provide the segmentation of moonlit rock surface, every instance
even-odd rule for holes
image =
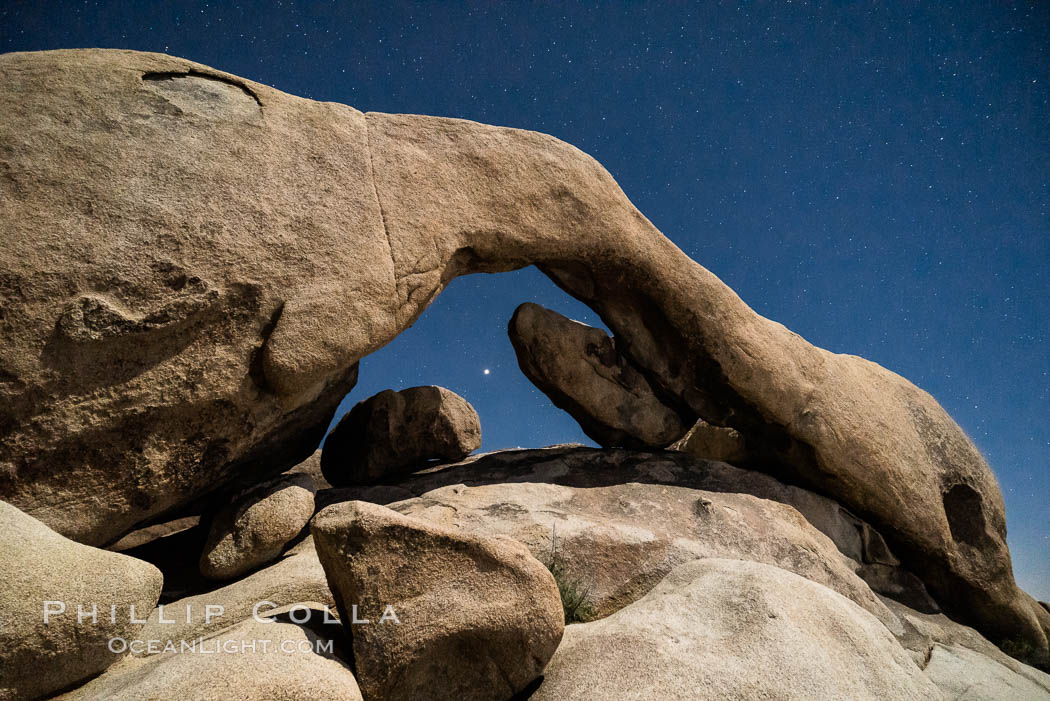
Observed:
[[[454,461],[467,456],[481,446],[481,426],[478,414],[466,399],[443,387],[421,386],[398,391],[385,390],[355,405],[339,422],[326,439],[321,457],[321,469],[327,481],[333,485],[370,484],[425,468],[434,463]]]
[[[561,640],[565,618],[554,577],[523,545],[510,539],[481,537],[411,518],[378,505],[353,501],[328,506],[317,515],[311,524],[319,556],[336,599],[342,623],[352,638],[357,679],[366,698],[392,701],[429,698],[480,701],[511,698],[539,676]],[[370,623],[352,625],[354,605]],[[382,620],[389,605],[400,623]]]
[[[1002,497],[994,476],[972,442],[930,395],[873,362],[816,348],[786,328],[755,313],[727,286],[671,243],[633,206],[603,166],[577,149],[548,135],[434,117],[361,113],[348,106],[305,100],[183,59],[128,51],[76,50],[0,56],[0,300],[0,439],[0,496],[69,537],[95,545],[112,541],[147,518],[175,509],[250,468],[258,475],[280,472],[311,454],[356,374],[356,362],[407,328],[454,276],[537,266],[564,289],[593,308],[617,339],[618,349],[686,413],[757,439],[798,482],[834,498],[881,530],[941,604],[994,639],[1018,639],[1046,660],[1046,632],[1012,578]]]
[[[309,474],[293,473],[265,482],[234,496],[233,501],[214,516],[199,563],[201,574],[212,579],[231,579],[276,558],[286,546],[301,533],[314,513],[314,496],[317,486]]]
[[[536,701],[633,700],[699,701],[764,699],[844,699],[880,701],[942,698],[940,694],[896,640],[873,616],[842,596],[808,580],[772,566],[740,560],[702,559],[681,565],[641,600],[603,620],[567,627],[564,640],[547,669],[540,688],[531,698]]]
[[[0,531],[4,540],[0,552],[0,699],[30,699],[40,697],[103,671],[123,655],[108,646],[112,638],[133,639],[139,634],[144,625],[135,622],[148,616],[160,597],[163,576],[155,566],[137,559],[73,542],[7,503],[0,501]],[[81,610],[85,618],[77,620]]]

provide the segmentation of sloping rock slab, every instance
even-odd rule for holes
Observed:
[[[336,643],[331,636],[338,635],[338,627],[296,624],[285,616],[271,622],[245,620],[215,635],[194,641],[194,646],[147,658],[135,658],[60,698],[64,701],[155,701],[161,699],[180,699],[200,701],[227,701],[234,699],[257,701],[363,701],[360,691],[348,664],[335,656]]]
[[[1006,654],[972,628],[953,621],[943,614],[929,614],[914,610],[899,602],[884,598],[889,609],[899,618],[904,632],[898,635],[898,639],[920,665],[926,667],[937,647],[947,650],[965,649],[984,658],[983,665],[996,665],[1024,678],[1050,692],[1050,675],[1018,660]]]
[[[570,626],[532,701],[568,701],[598,699],[613,701],[660,699],[666,701],[741,700],[763,699],[909,701],[940,698],[939,692],[887,630],[875,618],[849,600],[824,587],[779,568],[743,560],[702,559],[678,567],[641,600],[603,620]]]
[[[1023,699],[1027,701],[1050,701],[1050,676],[1030,668],[1032,675],[1023,675],[984,655],[964,647],[936,645],[931,650],[929,660],[923,672],[943,691],[946,699],[964,701],[1001,701],[1005,699]],[[1033,675],[1041,675],[1042,679],[1032,679]]]
[[[854,572],[856,564],[840,553],[829,539],[811,526],[794,508],[769,500],[722,490],[727,484],[740,491],[747,489],[749,472],[674,452],[649,453],[569,447],[487,454],[460,464],[407,479],[395,487],[335,490],[318,493],[319,504],[356,498],[386,503],[394,510],[472,534],[508,536],[527,545],[538,559],[547,560],[557,539],[556,551],[568,574],[587,592],[596,615],[607,615],[644,595],[678,564],[705,556],[753,560],[779,566],[827,586],[850,598],[894,628],[896,619]],[[764,483],[773,479],[756,473],[754,477]]]
[[[0,559],[0,699],[25,699],[38,697],[102,671],[122,656],[109,648],[109,639],[131,637],[143,626],[133,621],[144,619],[157,603],[162,587],[162,574],[156,567],[135,558],[76,543],[5,502],[0,502],[0,530],[3,540]]]
[[[212,634],[251,616],[258,605],[262,604],[258,610],[264,612],[276,607],[302,601],[310,601],[334,607],[335,602],[315,550],[312,538],[308,538],[291,550],[280,560],[241,579],[216,589],[175,600],[155,609],[138,635],[139,640],[156,640],[160,649],[170,641],[176,643]]]

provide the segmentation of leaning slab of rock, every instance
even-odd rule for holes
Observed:
[[[715,426],[700,420],[679,440],[669,447],[687,453],[699,458],[726,462],[732,464],[746,463],[750,456],[744,437],[735,428]]]
[[[688,427],[677,413],[660,400],[643,374],[617,351],[615,342],[604,331],[572,320],[536,304],[526,302],[517,308],[509,323],[508,332],[522,372],[558,406],[574,417],[587,435],[604,447],[664,447],[681,437]]]
[[[323,605],[335,606],[334,600],[315,550],[312,537],[308,538],[290,550],[278,561],[217,589],[180,598],[155,608],[139,634],[141,640],[155,640],[162,647],[170,641],[175,643],[213,634],[259,612],[301,601],[317,602]],[[156,654],[146,650],[142,654]]]
[[[511,698],[539,676],[561,639],[564,620],[558,589],[549,571],[523,546],[509,539],[481,538],[426,523],[373,504],[348,502],[327,507],[311,523],[319,555],[337,602],[342,622],[351,636],[358,680],[366,698],[388,700],[426,698],[494,700]],[[369,624],[351,624],[354,619],[369,619]]]
[[[289,474],[269,481],[236,496],[230,504],[214,516],[199,564],[201,574],[212,579],[232,579],[276,558],[289,543],[302,533],[314,512],[314,496],[317,486],[308,474]]]
[[[445,388],[434,386],[420,386],[399,391],[385,390],[354,406],[340,421],[325,440],[321,460],[321,468],[326,479],[333,485],[368,484],[424,468],[431,464],[461,459],[481,446],[480,420],[475,410],[465,399]]]
[[[147,658],[134,658],[62,697],[62,701],[107,701],[111,699],[149,700],[158,699],[200,699],[210,701],[245,699],[256,701],[362,701],[360,690],[348,664],[336,656],[337,647],[331,631],[315,623],[297,624],[295,620],[305,620],[306,614],[296,610],[294,619],[285,614],[269,622],[262,616],[242,621],[213,636],[188,641],[185,648],[176,643],[173,651]]]
[[[940,647],[943,652],[958,649],[965,649],[984,658],[979,665],[994,665],[1002,667],[1050,691],[1050,675],[1018,660],[1006,654],[974,629],[956,622],[941,614],[924,613],[913,609],[900,602],[883,598],[889,609],[898,617],[902,631],[894,631],[900,643],[908,650],[919,665],[924,668],[930,663],[935,648]]]
[[[643,599],[601,621],[570,626],[532,701],[656,699],[690,701],[724,699],[847,699],[880,701],[941,698],[939,692],[887,630],[875,618],[849,600],[820,585],[776,567],[742,560],[702,559],[679,566]]]
[[[199,514],[197,515],[185,516],[165,522],[154,524],[129,532],[118,541],[109,545],[105,549],[117,552],[125,552],[140,548],[163,538],[181,533],[199,526],[201,518]]]
[[[133,619],[145,620],[158,600],[162,585],[162,573],[150,564],[127,556],[75,543],[5,502],[0,502],[0,528],[4,543],[0,551],[0,677],[0,699],[34,698],[64,687],[106,669],[122,656],[109,649],[110,638],[131,638],[142,626]]]

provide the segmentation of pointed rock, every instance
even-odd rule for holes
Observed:
[[[312,532],[344,625],[351,637],[358,681],[366,698],[388,700],[425,698],[504,701],[519,692],[540,675],[560,641],[564,625],[561,601],[553,576],[520,544],[509,539],[477,537],[432,525],[366,502],[346,502],[323,509],[312,522]]]
[[[526,302],[517,308],[509,323],[508,332],[522,372],[559,407],[573,416],[587,435],[604,447],[664,447],[682,436],[688,427],[676,413],[662,402],[639,369],[617,352],[615,342],[604,331],[572,320],[536,304]]]

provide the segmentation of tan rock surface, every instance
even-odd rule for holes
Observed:
[[[1004,699],[1023,699],[1027,701],[1050,701],[1050,676],[1031,669],[1032,674],[1041,674],[1043,678],[1038,681],[1013,671],[1004,665],[981,654],[963,647],[951,647],[935,644],[930,653],[930,657],[923,671],[944,693],[946,699],[972,701],[1000,701]]]
[[[742,560],[702,559],[679,566],[643,599],[603,620],[570,626],[531,701],[566,701],[598,699],[617,701],[652,699],[689,701],[739,699],[842,699],[882,701],[941,698],[939,692],[894,638],[873,616],[837,593],[787,571],[767,565]]]
[[[234,501],[214,516],[199,564],[201,574],[212,579],[232,579],[278,557],[287,545],[302,533],[314,512],[314,494],[318,486],[309,475],[301,473],[281,476],[265,482],[235,497]]]
[[[604,331],[569,319],[535,304],[525,303],[517,308],[509,323],[508,332],[522,372],[559,407],[574,417],[587,435],[604,447],[664,447],[682,436],[687,428],[678,415],[658,398],[642,373],[618,353],[614,341]]]
[[[192,699],[198,701],[227,701],[234,699],[261,701],[362,701],[362,696],[349,665],[335,655],[338,626],[294,623],[285,615],[271,622],[245,620],[217,634],[196,642],[196,647],[145,658],[133,658],[80,688],[60,697],[64,701],[108,701],[113,698],[131,701],[154,701],[160,699]]]
[[[122,51],[85,50],[3,55],[0,59],[0,246],[0,336],[0,495],[77,541],[104,545],[143,520],[185,503],[247,467],[258,475],[282,470],[310,455],[323,437],[333,411],[356,379],[355,357],[339,355],[339,338],[357,337],[374,349],[392,334],[391,270],[369,166],[365,117],[349,107],[300,99],[175,57]],[[312,379],[288,382],[279,369],[320,361],[333,353],[340,361]],[[302,321],[317,325],[316,332],[304,332]]]
[[[673,396],[708,424],[733,427],[791,469],[794,480],[832,497],[879,529],[940,602],[993,638],[1018,638],[1046,656],[1047,638],[1012,578],[1002,498],[996,480],[975,446],[930,395],[884,368],[859,358],[824,351],[753,311],[715,276],[691,260],[640,214],[598,162],[551,136],[448,119],[358,112],[342,105],[311,102],[179,58],[121,51],[83,50],[0,56],[0,189],[0,239],[4,345],[0,349],[0,496],[66,534],[88,543],[108,543],[146,518],[180,506],[250,465],[280,471],[308,456],[353,377],[355,362],[409,326],[453,277],[470,272],[500,272],[534,264],[599,313],[625,357],[641,369],[660,396]]]
[[[110,638],[133,637],[143,626],[132,619],[146,619],[161,595],[162,577],[160,571],[144,561],[73,542],[5,502],[0,502],[0,530],[3,534],[3,545],[0,549],[0,699],[30,699],[48,694],[106,669],[122,656],[109,649]]]
[[[682,451],[699,458],[727,462],[731,464],[739,464],[748,460],[752,456],[747,448],[745,438],[734,428],[714,426],[700,419],[683,437],[672,445],[670,449]]]
[[[884,603],[898,617],[904,633],[897,633],[898,639],[924,669],[930,661],[935,647],[940,646],[943,652],[958,649],[965,649],[981,656],[987,661],[981,664],[994,665],[1005,668],[1014,674],[1021,676],[1050,692],[1050,675],[1008,656],[974,629],[956,622],[941,614],[928,614],[914,610],[899,602],[883,598]]]
[[[321,457],[321,469],[327,481],[334,485],[371,484],[422,469],[433,463],[447,462],[462,459],[481,446],[481,429],[479,417],[473,407],[462,397],[444,387],[420,386],[399,391],[385,390],[355,405],[339,422],[326,438]]]
[[[567,575],[586,591],[594,615],[606,616],[642,597],[679,564],[699,558],[728,558],[752,560],[778,566],[829,587],[859,604],[896,631],[900,624],[854,571],[857,565],[840,553],[828,538],[810,525],[794,508],[745,493],[748,477],[777,484],[767,476],[674,453],[649,454],[581,448],[555,448],[490,454],[401,482],[400,493],[377,495],[365,490],[336,490],[320,496],[321,504],[337,498],[390,498],[389,509],[468,534],[510,537],[526,545],[538,560],[548,561],[555,538],[557,555]],[[722,488],[732,483],[734,491]]]
[[[506,700],[522,690],[540,674],[561,639],[564,622],[561,602],[553,576],[523,546],[509,539],[483,538],[444,528],[366,502],[348,502],[327,507],[311,523],[319,555],[336,598],[341,620],[351,637],[358,681],[366,698],[387,700],[432,698]],[[388,605],[400,622],[382,621]],[[349,624],[355,618],[370,620],[368,624]]]

